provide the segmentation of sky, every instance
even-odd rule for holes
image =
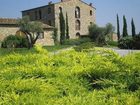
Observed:
[[[112,23],[116,28],[116,14],[120,15],[119,16],[120,22],[120,28],[122,29],[123,26],[123,15],[125,15],[127,20],[128,30],[129,34],[131,34],[131,20],[133,17],[136,28],[136,32],[139,33],[140,31],[140,0],[83,0],[84,2],[89,3],[93,3],[93,4],[96,9],[96,24],[100,26],[104,26],[108,23]],[[49,1],[56,2],[61,1],[59,0],[0,0],[0,18],[20,18],[21,16],[21,11],[24,10],[25,10],[40,6],[47,5]],[[121,33],[122,31],[121,29]]]

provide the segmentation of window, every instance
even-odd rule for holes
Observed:
[[[48,10],[48,14],[52,13],[51,12],[51,7],[49,7]]]
[[[40,35],[38,37],[38,39],[44,39],[44,32],[41,32],[36,34]]]
[[[62,12],[62,7],[59,7],[59,13]]]
[[[92,23],[94,22],[90,22],[90,25],[94,24]]]
[[[39,12],[39,19],[42,19],[42,13],[40,9]]]
[[[37,11],[35,11],[35,20],[39,19],[38,18]]]
[[[80,32],[76,33],[76,38],[80,38],[80,33],[78,33]]]
[[[80,30],[80,26],[81,24],[79,20],[76,20],[75,24],[75,28],[76,30]]]
[[[80,18],[80,9],[81,8],[77,7],[75,9],[75,18]]]
[[[50,19],[48,22],[48,25],[52,26],[52,21]]]
[[[90,10],[90,16],[92,16],[93,12],[92,14],[92,10]]]

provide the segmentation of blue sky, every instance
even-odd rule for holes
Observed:
[[[140,32],[140,0],[82,0],[88,3],[93,3],[93,4],[96,8],[96,23],[100,26],[104,26],[109,22],[113,24],[116,28],[116,15],[117,13],[119,14],[121,29],[122,27],[122,19],[123,15],[125,15],[127,20],[128,30],[131,35],[131,19],[133,16],[136,27],[136,31],[137,33]],[[61,1],[59,0],[1,0],[0,3],[0,17],[15,18],[21,17],[21,13],[20,11],[28,9],[39,6],[42,6],[48,4],[49,1],[56,2]]]

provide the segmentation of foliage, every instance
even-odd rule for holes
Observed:
[[[119,41],[120,39],[120,28],[119,21],[119,17],[117,13],[117,36]]]
[[[27,39],[23,37],[20,36],[10,35],[6,37],[2,42],[2,46],[0,47],[5,48],[20,48],[27,47],[27,43],[28,45],[27,40]]]
[[[135,27],[135,23],[134,25],[133,17],[131,22],[132,32],[132,37],[136,36]]]
[[[73,50],[68,51],[64,51],[56,54],[49,54],[43,49],[37,45],[33,51],[12,52],[6,55],[0,55],[1,59],[0,60],[0,104],[5,105],[66,105],[94,105],[111,105],[139,105],[140,101],[140,80],[139,82],[140,74],[140,53],[132,54],[128,55],[125,57],[121,57],[117,54],[110,50],[102,49],[95,49],[84,52],[77,52]]]
[[[121,38],[118,42],[118,47],[122,49],[140,49],[140,36],[136,35],[138,36],[131,37],[127,37]]]
[[[89,49],[93,49],[95,46],[96,45],[92,42],[88,42],[86,43],[81,44],[78,46],[74,47],[75,51],[81,52],[82,51],[88,51]]]
[[[60,44],[63,44],[66,37],[65,34],[65,21],[62,10],[61,10],[59,15],[60,25]]]
[[[117,47],[118,46],[118,42],[114,41],[108,41],[107,43],[108,45]]]
[[[66,39],[69,39],[70,38],[69,33],[69,29],[68,16],[66,12]]]
[[[58,30],[59,29],[55,28],[53,33],[53,37],[55,45],[59,44],[58,43]]]
[[[132,49],[133,47],[133,41],[132,37],[125,37],[121,38],[118,42],[118,47],[122,49]]]
[[[127,28],[127,24],[125,16],[123,16],[123,32],[122,36],[125,37],[129,36],[128,35]]]
[[[140,49],[140,35],[136,35],[138,36],[134,36],[133,39],[133,49]]]
[[[38,33],[43,32],[43,24],[42,23],[37,21],[33,21],[31,22],[28,16],[26,16],[21,19],[19,19],[18,23],[20,27],[20,31],[21,31],[25,34],[28,41],[28,46],[29,48],[33,47],[33,46],[37,40],[40,34]]]
[[[105,45],[107,40],[105,39],[111,39],[109,37],[111,36],[114,30],[114,26],[113,28],[112,24],[108,23],[108,25],[107,23],[105,27],[100,27],[94,24],[92,25],[90,25],[89,30],[89,35],[93,42],[94,42],[100,45]]]
[[[66,40],[64,41],[64,45],[79,45],[87,42],[91,42],[91,39],[89,38],[80,38],[76,39],[72,39]]]

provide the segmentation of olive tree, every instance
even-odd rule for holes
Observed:
[[[39,33],[43,32],[43,24],[42,23],[37,21],[33,21],[31,22],[28,16],[26,16],[21,19],[19,19],[18,23],[20,28],[20,32],[21,31],[25,34],[28,41],[28,47],[30,50],[31,46],[32,48],[33,46],[36,42],[40,34]]]

